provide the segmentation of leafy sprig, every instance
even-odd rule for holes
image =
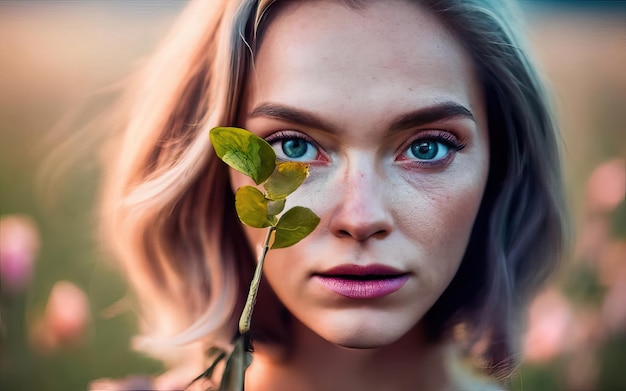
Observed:
[[[245,224],[252,227],[268,229],[263,248],[258,260],[245,305],[239,321],[239,337],[235,340],[233,351],[228,355],[223,351],[210,350],[216,358],[205,372],[196,378],[192,383],[202,378],[210,378],[217,364],[226,357],[226,364],[220,385],[219,391],[235,391],[244,389],[245,370],[250,364],[250,343],[248,334],[260,284],[264,262],[269,249],[285,248],[295,244],[310,234],[318,226],[320,218],[308,208],[300,206],[293,207],[283,213],[287,197],[301,185],[308,175],[308,165],[300,162],[276,162],[276,156],[272,147],[264,140],[244,129],[231,127],[217,127],[210,131],[211,142],[218,157],[235,170],[251,178],[257,186],[261,186],[263,191],[253,186],[244,186],[238,189],[235,196],[235,205],[238,217]]]

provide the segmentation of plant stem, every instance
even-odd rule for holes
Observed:
[[[252,315],[256,301],[262,274],[262,270],[266,255],[269,250],[269,243],[272,233],[276,228],[272,225],[268,230],[262,252],[257,263],[253,278],[249,289],[247,299],[239,321],[239,331],[242,335],[248,332],[250,328]]]

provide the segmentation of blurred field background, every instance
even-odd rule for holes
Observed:
[[[78,134],[77,129],[109,102],[111,94],[97,95],[97,91],[115,84],[149,55],[185,3],[160,1],[65,1],[0,1],[0,257],[0,390],[83,390],[92,379],[161,371],[161,365],[128,349],[136,325],[134,315],[124,304],[126,288],[99,245],[95,230],[98,169],[97,138]],[[563,132],[566,181],[575,237],[562,269],[531,307],[528,332],[524,340],[525,360],[512,383],[513,390],[626,390],[626,185],[626,1],[574,2],[528,2],[524,2],[531,42],[546,76],[551,82]],[[74,117],[69,125],[63,121],[69,116]]]

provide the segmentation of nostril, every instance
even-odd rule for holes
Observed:
[[[339,230],[338,232],[338,236],[343,237],[351,237],[350,233],[348,231],[344,230]]]
[[[343,238],[352,238],[358,241],[365,241],[372,238],[379,239],[383,239],[390,233],[386,230],[379,230],[375,232],[371,233],[362,232],[356,231],[351,233],[350,231],[346,230],[337,230],[336,236]]]
[[[389,232],[386,230],[380,230],[376,232],[375,232],[373,236],[377,238],[382,239],[387,236]]]

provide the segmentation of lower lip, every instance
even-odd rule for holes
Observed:
[[[374,280],[358,280],[341,278],[329,276],[322,276],[318,275],[314,277],[326,288],[342,296],[355,299],[374,299],[383,297],[391,294],[402,288],[409,278],[407,274],[393,277]]]

